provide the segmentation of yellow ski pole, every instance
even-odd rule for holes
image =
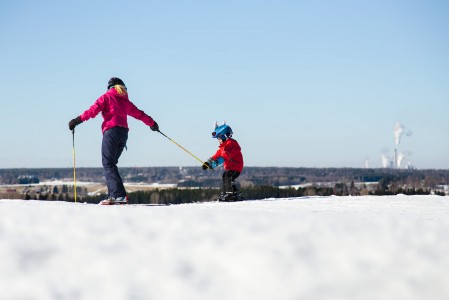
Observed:
[[[160,131],[158,129],[158,132],[171,141],[176,145],[182,149],[193,157],[197,160],[203,165],[205,165],[204,162],[193,154],[183,147],[166,135]],[[207,167],[211,169],[211,170],[215,170],[209,166]]]
[[[76,161],[75,144],[75,129],[72,130],[73,142],[73,167],[74,185],[74,198],[75,204],[77,201],[77,195],[76,178]]]

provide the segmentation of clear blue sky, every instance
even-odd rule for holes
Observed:
[[[396,123],[400,122],[411,136],[404,135],[397,149],[406,155],[404,160],[418,168],[449,169],[449,1],[240,1],[18,1],[0,2],[0,67],[1,135],[0,168],[21,167],[70,167],[72,163],[72,136],[67,127],[68,121],[82,113],[106,90],[107,79],[116,75],[125,81],[132,101],[158,122],[163,132],[204,160],[215,152],[218,143],[210,136],[214,120],[226,120],[234,130],[234,137],[242,145],[246,166],[333,167],[363,167],[367,160],[370,167],[381,167],[381,154],[392,156],[395,145],[393,131]],[[153,132],[142,123],[130,118],[130,132],[127,152],[122,155],[119,166],[192,166],[200,164],[161,135]],[[77,166],[101,167],[101,114],[95,119],[84,123],[76,129]]]

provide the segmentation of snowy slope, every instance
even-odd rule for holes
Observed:
[[[395,196],[391,197],[337,197],[281,199],[235,203],[207,203],[152,207],[144,206],[104,206],[58,202],[47,202],[12,200],[0,200],[0,299],[266,299],[374,299],[449,299],[449,197],[427,196]]]

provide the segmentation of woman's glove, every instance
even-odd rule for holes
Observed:
[[[69,130],[73,131],[75,127],[83,122],[80,118],[80,116],[79,116],[74,119],[70,120],[68,126],[69,126]]]
[[[151,126],[150,127],[151,130],[154,131],[159,131],[159,127],[157,123],[155,121],[154,124]]]

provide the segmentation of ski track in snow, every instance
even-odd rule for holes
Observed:
[[[421,299],[449,299],[449,197],[400,195],[379,197],[318,197],[287,199],[272,199],[234,203],[208,203],[165,206],[102,206],[76,203],[12,200],[0,200],[0,298],[5,300],[14,299],[281,299],[358,299]]]

